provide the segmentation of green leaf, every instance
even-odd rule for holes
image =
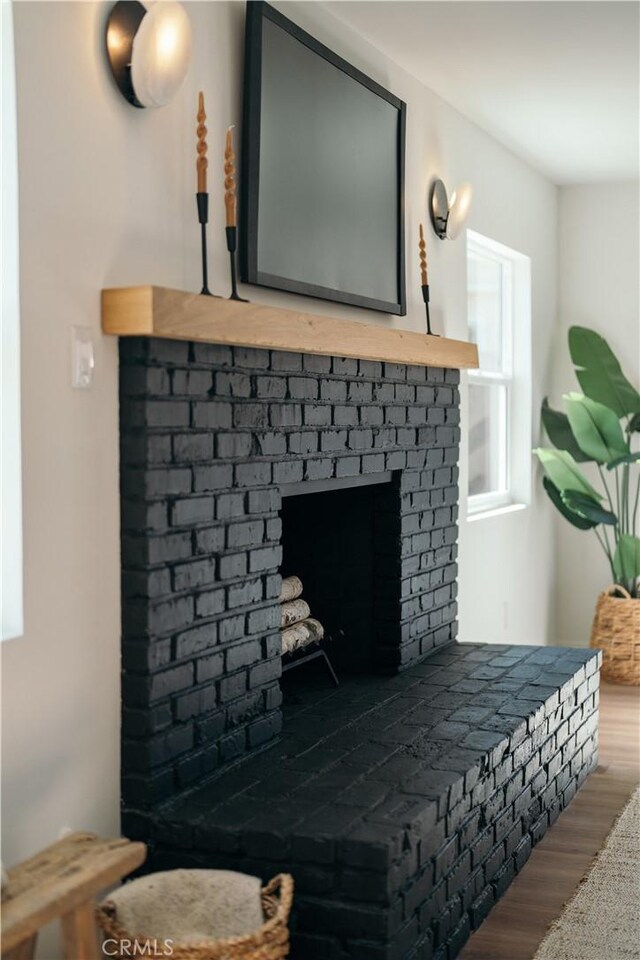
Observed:
[[[640,413],[636,413],[631,420],[628,425],[627,429],[629,433],[640,433]]]
[[[564,490],[561,495],[563,501],[568,508],[590,521],[595,525],[600,523],[615,526],[617,523],[617,518],[614,513],[603,508],[598,501],[580,492],[572,490]]]
[[[614,460],[607,464],[607,470],[611,470],[623,464],[629,464],[640,460],[640,452],[629,453]]]
[[[619,362],[605,339],[594,331],[580,326],[572,326],[569,331],[569,349],[583,393],[591,399],[608,407],[619,417],[640,412],[640,395],[623,374]]]
[[[582,474],[570,454],[566,452],[547,448],[539,448],[533,451],[538,457],[547,476],[560,491],[572,490],[581,492],[597,500],[601,500],[603,496],[596,491]]]
[[[601,463],[607,463],[629,453],[629,447],[623,435],[619,420],[615,413],[606,406],[577,393],[570,393],[564,397],[569,421],[573,434],[581,450],[591,458]]]
[[[623,584],[633,594],[636,581],[640,575],[640,538],[626,533],[619,538],[613,560],[613,568],[618,582]]]
[[[581,450],[573,434],[567,415],[550,407],[546,397],[542,403],[541,414],[543,424],[549,438],[557,449],[568,451],[576,462],[586,462],[592,459]]]
[[[581,530],[588,530],[597,525],[579,514],[575,513],[566,505],[558,488],[553,484],[549,478],[545,476],[543,479],[543,484],[544,488],[552,502],[563,516],[574,526]]]

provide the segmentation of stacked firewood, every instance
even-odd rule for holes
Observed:
[[[283,579],[280,597],[281,609],[281,622],[282,650],[283,654],[293,653],[321,640],[324,635],[324,629],[321,623],[312,617],[309,605],[302,597],[303,587],[301,580],[296,575]]]

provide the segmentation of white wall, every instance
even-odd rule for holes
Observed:
[[[638,386],[640,381],[640,194],[637,182],[563,187],[560,191],[559,218],[559,327],[553,344],[557,360],[553,378],[553,398],[555,407],[562,407],[562,394],[579,388],[568,353],[567,334],[573,324],[594,328],[606,338],[617,355],[628,378]],[[579,532],[559,516],[554,519],[557,549],[557,614],[555,632],[557,643],[584,646],[588,643],[597,594],[612,581],[608,563],[591,531]],[[597,474],[591,467],[585,467],[595,485],[600,486]]]
[[[117,342],[100,334],[99,291],[103,287],[149,282],[195,290],[198,286],[198,237],[195,213],[195,115],[197,90],[204,89],[208,110],[212,206],[210,271],[215,289],[226,290],[222,193],[216,198],[216,172],[227,124],[240,120],[244,4],[187,3],[194,28],[194,62],[184,88],[170,107],[156,112],[133,110],[114,89],[103,56],[103,32],[109,3],[19,3],[16,12],[21,217],[25,583],[25,636],[3,648],[4,860],[10,864],[52,840],[63,825],[111,834],[118,830],[119,704],[119,560],[117,390]],[[408,102],[407,212],[409,315],[394,320],[356,310],[313,303],[317,311],[422,330],[424,325],[415,242],[431,178],[441,174],[449,185],[471,179],[477,192],[470,227],[529,255],[533,261],[535,406],[539,403],[550,362],[555,306],[556,189],[316,5],[305,3],[284,10]],[[549,512],[537,493],[532,508],[516,515],[461,526],[461,628],[465,639],[545,642],[548,636],[553,565]],[[443,243],[432,237],[428,242],[435,328],[450,336],[465,337],[465,241]],[[87,324],[94,332],[97,364],[93,389],[84,393],[70,388],[70,325]],[[310,307],[308,300],[252,289],[251,296],[265,301]],[[504,602],[509,602],[509,621],[504,625]]]

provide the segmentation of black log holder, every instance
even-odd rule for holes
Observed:
[[[237,271],[236,260],[237,238],[237,227],[233,226],[226,226],[226,237],[227,247],[230,257],[230,266],[232,291],[229,299],[241,302],[250,302],[239,296],[237,288]]]
[[[201,226],[202,271],[203,284],[202,284],[201,295],[214,296],[209,289],[208,284],[208,268],[207,245],[206,227],[208,222],[208,208],[209,194],[206,192],[197,192],[196,195],[198,215],[198,219]]]
[[[427,330],[427,334],[433,336],[440,336],[433,333],[431,329],[430,313],[429,304],[430,297],[429,296],[429,285],[424,283],[421,287],[423,298],[425,305],[426,314]]]
[[[316,659],[320,659],[324,662],[334,686],[340,686],[340,682],[327,653],[315,642],[306,647],[301,651],[283,656],[282,672],[285,673],[298,668]]]

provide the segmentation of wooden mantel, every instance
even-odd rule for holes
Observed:
[[[102,295],[102,327],[104,333],[121,336],[149,336],[316,354],[386,361],[435,367],[475,368],[479,365],[476,344],[404,330],[311,314],[255,303],[246,303],[205,296],[154,286],[138,286],[103,290]]]

